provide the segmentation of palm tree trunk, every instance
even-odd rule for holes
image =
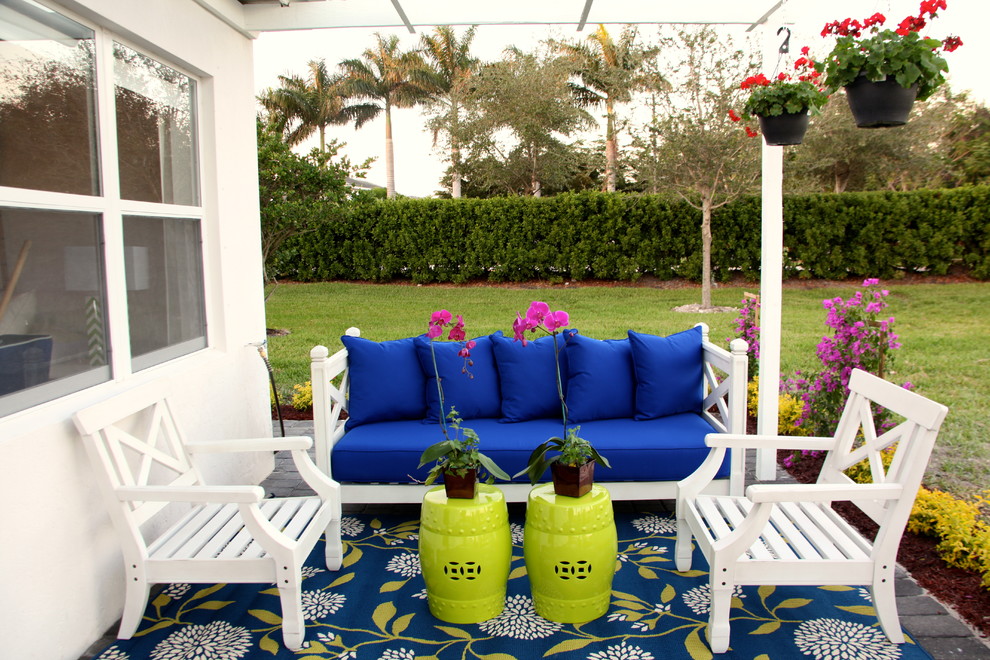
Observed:
[[[323,153],[325,152],[325,128],[322,124],[319,127],[319,140],[320,152]]]
[[[712,306],[711,297],[712,280],[711,277],[711,259],[712,237],[711,226],[712,204],[712,200],[710,195],[702,194],[702,246],[703,250],[702,255],[702,307],[708,308]]]
[[[451,152],[452,171],[451,174],[451,184],[452,198],[461,198],[461,177],[459,163],[460,165],[460,151],[459,146],[455,142],[452,147]]]
[[[606,160],[605,183],[607,192],[616,192],[617,145],[617,140],[616,136],[614,106],[611,99],[606,99],[606,113],[607,117],[606,140]]]
[[[395,188],[394,161],[392,130],[390,107],[386,104],[385,113],[385,128],[386,134],[385,155],[386,177],[386,193],[388,199],[393,199],[396,194]]]

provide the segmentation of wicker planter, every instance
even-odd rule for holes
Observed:
[[[858,127],[863,128],[876,128],[900,126],[906,124],[918,91],[917,85],[905,88],[898,84],[894,78],[890,77],[882,81],[874,82],[861,75],[855,81],[844,88],[851,111]]]
[[[581,497],[590,491],[594,483],[594,469],[595,461],[591,460],[580,466],[569,466],[554,462],[551,467],[554,489],[555,494],[573,497]]]
[[[448,498],[453,499],[473,499],[477,494],[477,469],[470,469],[462,476],[451,473],[444,473],[443,479],[445,491]]]
[[[774,146],[794,145],[801,144],[808,127],[809,121],[808,110],[798,113],[787,113],[776,116],[758,116],[760,128],[767,145]]]

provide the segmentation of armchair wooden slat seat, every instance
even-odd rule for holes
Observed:
[[[204,583],[275,583],[280,593],[284,645],[293,650],[301,649],[305,635],[301,598],[302,565],[323,535],[325,539],[325,562],[330,571],[339,569],[342,556],[340,533],[341,503],[338,485],[318,470],[307,452],[312,439],[301,437],[185,442],[162,390],[156,386],[147,386],[118,396],[77,413],[74,419],[94,468],[108,510],[121,541],[126,581],[125,605],[117,637],[131,639],[141,623],[152,584],[181,582]],[[299,473],[316,496],[265,499],[264,489],[255,485],[207,486],[191,457],[204,453],[290,450]],[[159,515],[179,518],[148,543],[142,527],[153,529],[164,526],[154,521]],[[177,505],[191,507],[185,512],[172,510]]]
[[[710,434],[705,440],[712,449],[708,459],[695,473],[678,483],[676,563],[679,572],[692,568],[692,539],[709,562],[710,579],[709,642],[715,654],[728,651],[732,595],[735,585],[869,585],[880,626],[893,643],[903,643],[894,594],[894,574],[897,550],[939,430],[948,408],[858,369],[850,375],[850,393],[833,438],[815,438]],[[702,494],[727,449],[741,447],[827,451],[825,460],[816,484],[758,484],[747,487],[743,497]],[[874,539],[865,538],[830,507],[832,501],[851,501],[880,526]],[[866,458],[869,462],[873,483],[856,483],[843,472]],[[878,405],[904,420],[878,435],[874,419]],[[882,450],[896,446],[888,468],[884,467]]]

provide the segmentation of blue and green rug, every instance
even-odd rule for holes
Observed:
[[[458,625],[444,623],[430,615],[417,552],[418,520],[346,515],[342,524],[345,549],[343,567],[336,573],[321,567],[323,548],[318,545],[304,570],[303,610],[307,620],[307,648],[293,652],[281,645],[280,605],[275,587],[264,585],[168,585],[152,599],[138,633],[130,640],[116,642],[97,656],[98,660],[254,660],[269,659],[324,660],[334,658],[366,660],[525,660],[539,658],[603,660],[655,660],[712,658],[703,636],[708,616],[707,571],[675,572],[673,563],[674,521],[668,514],[617,514],[619,557],[608,614],[585,624],[557,624],[535,614],[522,554],[523,519],[512,516],[513,557],[505,608],[500,616],[480,624]],[[892,645],[880,630],[867,589],[848,587],[761,587],[739,587],[732,606],[732,648],[721,657],[767,660],[806,658],[837,660],[881,660],[930,658],[923,649],[912,642]],[[699,553],[694,566],[708,567]]]

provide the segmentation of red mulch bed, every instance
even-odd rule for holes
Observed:
[[[955,610],[958,615],[985,636],[990,636],[990,591],[981,585],[981,578],[978,573],[948,566],[938,555],[935,538],[905,532],[900,545],[897,560],[918,583],[943,603]],[[823,459],[803,456],[788,469],[782,462],[789,452],[779,451],[778,463],[802,484],[816,481]],[[837,502],[832,506],[867,538],[874,538],[878,526],[854,505],[848,502]]]

